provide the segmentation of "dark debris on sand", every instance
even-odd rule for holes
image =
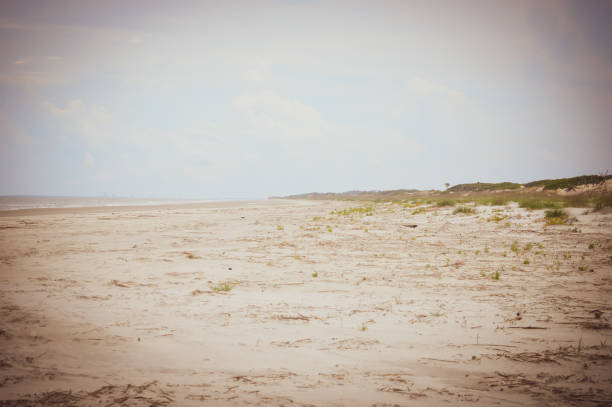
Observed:
[[[158,384],[156,380],[139,386],[129,384],[121,386],[109,385],[104,386],[92,392],[55,391],[29,395],[19,399],[11,400],[0,400],[0,407],[31,407],[54,406],[77,407],[94,405],[105,406],[120,406],[139,407],[143,406],[150,407],[162,407],[167,406],[174,401],[172,393],[163,389]]]

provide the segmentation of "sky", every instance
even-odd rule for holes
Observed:
[[[341,192],[351,190],[444,189],[444,183],[527,181],[601,173],[612,169],[612,1],[317,1],[313,0],[237,1],[74,0],[66,1],[0,0],[0,195],[109,196],[206,199],[255,199],[309,192]]]

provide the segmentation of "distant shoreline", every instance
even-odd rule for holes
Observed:
[[[0,209],[0,217],[27,216],[63,214],[107,213],[112,212],[126,212],[149,211],[176,209],[188,209],[217,207],[222,208],[229,208],[244,205],[250,205],[261,204],[267,200],[247,200],[241,201],[237,200],[231,201],[227,201],[210,201],[188,202],[171,202],[154,204],[103,205],[89,206],[51,207],[8,209]]]

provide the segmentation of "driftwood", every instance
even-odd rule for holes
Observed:
[[[512,326],[507,328],[514,329],[550,329],[546,327],[530,326]]]
[[[309,318],[301,314],[296,315],[298,316],[285,316],[283,315],[279,316],[279,319],[296,320],[302,320],[309,321]]]

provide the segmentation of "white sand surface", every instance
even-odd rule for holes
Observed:
[[[72,405],[76,406],[299,405],[343,406],[526,405],[612,405],[612,215],[604,211],[585,214],[585,209],[571,209],[575,219],[571,225],[545,226],[543,211],[530,211],[513,206],[477,207],[474,215],[452,214],[453,208],[415,207],[393,204],[375,204],[372,213],[339,214],[331,211],[369,205],[349,202],[273,200],[265,201],[119,208],[43,209],[0,213],[0,406]]]

